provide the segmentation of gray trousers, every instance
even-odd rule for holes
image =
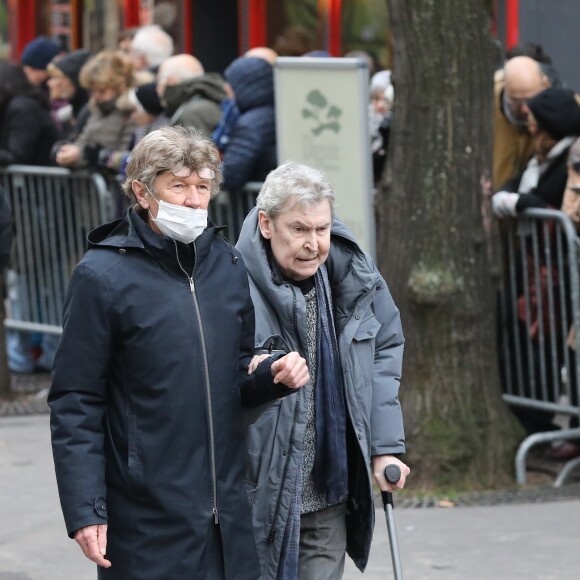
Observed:
[[[344,572],[346,547],[346,503],[341,503],[318,511],[302,515],[300,526],[299,565],[298,580],[341,580]]]

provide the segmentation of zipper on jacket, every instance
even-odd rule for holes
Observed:
[[[207,406],[208,429],[209,441],[210,465],[212,488],[212,512],[215,525],[219,524],[219,515],[217,503],[217,481],[215,451],[215,443],[213,417],[213,410],[211,392],[209,377],[209,369],[206,345],[199,304],[195,288],[195,284],[192,270],[192,275],[187,274],[179,259],[177,244],[175,244],[176,254],[177,260],[180,268],[186,276],[188,280],[193,301],[196,318],[200,335],[203,363],[205,375],[205,390]],[[194,258],[194,268],[197,261],[196,250],[195,244],[193,244]]]

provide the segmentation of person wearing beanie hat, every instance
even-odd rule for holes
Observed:
[[[89,49],[78,49],[64,56],[53,63],[52,64],[74,83],[78,88],[80,85],[79,77],[81,69],[94,54]]]
[[[87,104],[89,99],[88,91],[80,86],[79,77],[81,68],[94,55],[91,51],[84,49],[76,50],[49,64],[47,70],[49,75],[48,84],[53,112],[53,117],[60,127],[64,140],[74,140],[82,129],[89,115]]]
[[[567,156],[574,137],[580,135],[580,97],[571,90],[562,88],[548,88],[526,102],[526,108],[528,119],[528,131],[532,136],[535,153],[523,173],[510,181],[492,197],[492,208],[497,217],[514,216],[527,208],[534,207],[544,208],[548,207],[560,209],[567,181]]]
[[[139,104],[145,112],[152,116],[159,116],[164,110],[156,90],[156,82],[152,82],[136,87],[134,91],[135,96]]]
[[[532,114],[532,118],[528,115],[528,130],[532,133],[543,130],[554,139],[559,140],[569,136],[580,135],[580,98],[572,89],[558,88],[548,88],[531,99],[527,103],[527,108]]]
[[[24,71],[30,83],[35,86],[42,87],[45,83],[48,77],[46,69],[48,65],[61,51],[61,47],[54,41],[44,36],[40,36],[26,44],[21,55],[21,63]]]

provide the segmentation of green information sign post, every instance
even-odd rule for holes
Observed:
[[[278,163],[291,160],[306,164],[323,171],[334,188],[337,196],[336,214],[351,230],[363,249],[375,257],[375,227],[372,194],[372,178],[370,144],[368,128],[368,69],[366,63],[357,59],[333,58],[279,57],[275,64],[275,85]]]

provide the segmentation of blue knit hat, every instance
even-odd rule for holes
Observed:
[[[52,60],[61,50],[58,44],[44,36],[40,36],[26,44],[21,55],[21,63],[35,69],[42,70],[46,70],[47,66]]]

